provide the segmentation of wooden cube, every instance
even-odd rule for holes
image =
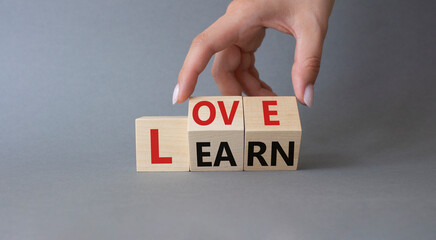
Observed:
[[[187,117],[142,117],[135,120],[136,128],[136,161],[137,171],[189,171],[189,157],[188,146],[187,123]]]
[[[189,149],[190,157],[190,167],[191,171],[243,171],[243,165],[244,128],[243,113],[243,104],[241,96],[224,96],[220,97],[192,97],[189,101],[188,126]]]
[[[296,98],[294,97],[244,97],[245,131],[245,141],[244,170],[248,171],[265,170],[296,170],[297,168],[302,132]]]

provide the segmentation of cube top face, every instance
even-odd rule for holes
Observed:
[[[191,97],[189,101],[189,109],[188,116],[189,120],[188,125],[188,131],[192,132],[195,131],[244,131],[244,122],[243,101],[241,96],[221,96],[217,97]]]
[[[282,96],[276,97],[244,97],[245,131],[254,131],[252,132],[261,131],[301,131],[300,117],[299,116],[297,102],[295,97]]]
[[[136,161],[137,171],[189,171],[189,150],[187,128],[187,117],[143,117],[135,119],[136,131]]]

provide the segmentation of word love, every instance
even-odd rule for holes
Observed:
[[[136,119],[136,137],[137,171],[232,171],[281,170],[296,170],[297,168],[302,133],[296,99],[295,97],[232,97],[225,96],[221,97],[190,97],[188,117],[143,117]]]

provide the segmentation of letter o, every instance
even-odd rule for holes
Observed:
[[[207,101],[200,101],[194,106],[192,115],[194,120],[198,125],[205,126],[211,124],[214,120],[216,116],[216,111],[214,106],[211,102]],[[205,120],[201,120],[199,117],[199,109],[203,106],[205,106],[209,108],[210,113],[209,118]]]

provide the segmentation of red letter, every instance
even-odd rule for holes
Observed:
[[[196,123],[203,126],[211,124],[214,120],[216,115],[216,111],[215,108],[211,102],[207,101],[200,101],[194,106],[193,111],[193,118]],[[204,106],[208,107],[210,111],[210,115],[208,119],[203,121],[203,120],[200,119],[198,113],[199,115],[199,109],[203,106]]]
[[[230,110],[230,114],[228,117],[227,114],[223,101],[218,101],[218,105],[220,109],[225,125],[231,125],[232,122],[234,118],[237,108],[239,101],[234,101],[232,107],[231,112]]]
[[[269,110],[269,106],[272,105],[277,105],[277,101],[262,101],[263,104],[264,120],[265,125],[280,125],[279,121],[274,121],[270,120],[270,115],[277,115],[277,111],[273,111]]]
[[[172,162],[172,158],[170,157],[159,157],[159,146],[158,129],[150,129],[151,150],[151,164],[171,164]]]

